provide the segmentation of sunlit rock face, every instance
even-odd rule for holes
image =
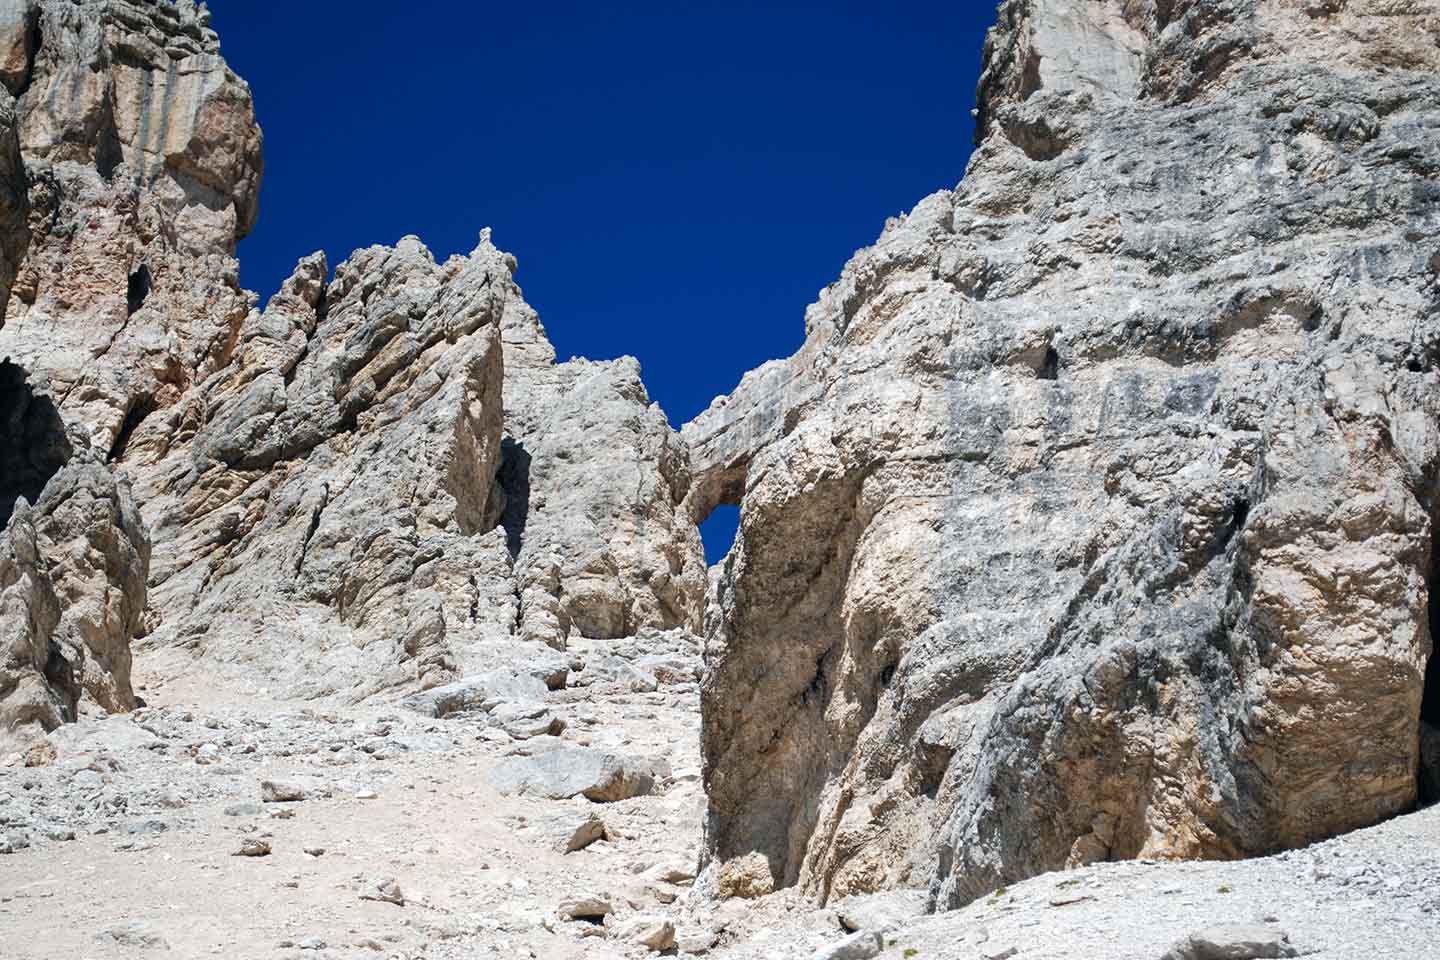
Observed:
[[[119,455],[130,428],[228,360],[235,330],[254,300],[240,288],[234,245],[255,223],[261,174],[261,139],[248,88],[224,63],[206,11],[192,3],[34,0],[8,3],[0,11],[0,76],[15,99],[18,141],[28,175],[29,246],[9,293],[0,351],[49,384],[65,416],[82,426],[96,448]]]
[[[699,628],[705,581],[699,537],[684,508],[689,460],[662,412],[648,401],[634,361],[554,363],[554,350],[511,276],[517,264],[485,235],[473,253],[438,264],[417,238],[355,252],[326,285],[323,256],[304,259],[263,313],[252,313],[240,327],[232,360],[135,434],[122,465],[134,475],[156,543],[148,643],[193,651],[209,666],[265,678],[290,695],[358,698],[402,686],[434,687],[518,645],[563,649],[572,635],[603,639],[632,635],[643,628]]]
[[[551,657],[575,636],[604,639],[701,625],[707,572],[688,506],[688,453],[660,409],[649,401],[634,359],[560,362],[514,279],[517,262],[483,236],[472,254],[438,262],[416,237],[358,251],[332,273],[323,255],[307,256],[263,310],[240,283],[234,247],[256,222],[262,142],[247,85],[227,67],[204,5],[146,0],[24,0],[0,7],[0,228],[0,293],[7,302],[0,351],[23,375],[28,405],[7,405],[1,454],[27,469],[0,492],[0,505],[16,511],[10,578],[28,620],[17,658],[44,674],[47,645],[66,632],[64,587],[51,576],[38,514],[72,455],[136,494],[138,528],[127,499],[116,508],[117,531],[133,533],[134,558],[113,557],[108,574],[125,583],[125,606],[101,620],[127,647],[88,660],[113,664],[116,694],[90,693],[111,710],[128,706],[128,642],[138,634],[167,670],[201,669],[285,696],[361,698],[401,688],[429,687],[527,650]],[[74,712],[77,688],[52,680],[44,726]]]
[[[774,880],[824,898],[901,884],[929,885],[935,905],[956,905],[1004,883],[1069,864],[1124,857],[1230,857],[1294,846],[1405,811],[1415,802],[1419,721],[1425,684],[1440,406],[1440,187],[1440,12],[1434,2],[1009,0],[988,39],[979,90],[978,147],[960,187],[927,197],[854,258],[806,314],[807,342],[794,357],[762,367],[683,430],[692,458],[692,516],[739,501],[740,534],[713,587],[706,620],[711,663],[703,700],[709,858],[722,864],[762,853]]]

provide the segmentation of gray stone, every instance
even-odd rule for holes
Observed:
[[[264,803],[304,801],[308,799],[330,795],[331,789],[328,784],[316,777],[302,776],[262,780],[260,787],[261,799]]]
[[[266,840],[258,838],[244,838],[238,848],[230,855],[244,857],[265,857],[270,855],[272,851],[271,844]]]
[[[556,914],[565,919],[574,920],[599,920],[610,914],[613,910],[607,897],[596,895],[575,895],[560,901],[556,908]]]
[[[1255,924],[1238,924],[1210,927],[1192,934],[1164,955],[1163,960],[1270,960],[1300,956],[1299,951],[1291,945],[1287,934],[1277,929]]]
[[[404,906],[406,902],[402,889],[394,878],[381,878],[367,883],[358,897],[362,900],[367,900],[391,903],[398,906]]]
[[[606,829],[603,821],[598,815],[590,814],[585,816],[572,828],[564,830],[562,837],[557,845],[561,853],[571,853],[579,851],[598,841],[606,838]]]
[[[852,932],[867,930],[882,933],[898,928],[925,913],[925,897],[917,891],[892,891],[849,898],[837,906],[836,913],[841,926]]]
[[[493,767],[487,775],[489,782],[501,793],[557,799],[566,799],[582,795],[595,802],[612,802],[650,793],[654,786],[654,777],[648,764],[617,754],[586,747],[563,747],[532,756],[508,759]]]
[[[883,937],[876,931],[862,931],[853,934],[833,944],[818,950],[812,955],[812,960],[868,960],[879,955],[884,948]]]
[[[613,935],[617,939],[643,946],[654,952],[662,952],[676,948],[676,934],[675,925],[665,918],[645,915],[639,915],[628,918],[617,925]]]
[[[96,935],[96,940],[134,949],[170,949],[168,941],[147,922],[142,920],[132,920],[111,925]]]

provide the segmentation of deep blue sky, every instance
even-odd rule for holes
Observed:
[[[268,298],[302,255],[323,248],[335,266],[355,248],[417,233],[439,259],[471,250],[483,225],[520,261],[518,280],[562,358],[638,356],[649,392],[678,426],[733,387],[745,370],[795,350],[803,338],[803,311],[857,248],[874,241],[886,219],[961,177],[970,149],[974,92],[984,31],[994,21],[993,3],[631,4],[615,11],[596,4],[501,4],[422,0],[385,4],[338,0],[274,3],[214,0],[214,20],[228,62],[250,83],[265,136],[266,167],[258,228],[240,247],[243,284]],[[719,518],[704,531],[712,561],[729,545],[734,519]]]

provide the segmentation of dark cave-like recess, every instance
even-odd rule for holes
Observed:
[[[127,303],[128,313],[132,315],[138,311],[147,299],[152,287],[152,279],[148,266],[142,264],[128,277],[127,292]]]
[[[26,371],[6,358],[0,362],[0,528],[8,523],[17,499],[23,496],[29,503],[35,503],[48,480],[70,459],[71,451],[59,412],[51,398],[35,391]]]
[[[1440,654],[1440,650],[1432,649],[1425,669],[1422,699],[1420,741],[1421,745],[1420,766],[1418,774],[1418,800],[1423,807],[1440,801],[1440,744],[1434,731],[1440,730]],[[1438,646],[1434,641],[1440,634],[1440,568],[1440,542],[1432,545],[1432,562],[1428,601],[1428,624],[1433,647]]]
[[[1422,722],[1440,729],[1440,656],[1436,655],[1437,651],[1433,648],[1425,671],[1421,716]],[[1427,601],[1428,625],[1433,647],[1440,645],[1435,643],[1435,638],[1440,637],[1440,530],[1434,530],[1433,537],[1429,588]]]

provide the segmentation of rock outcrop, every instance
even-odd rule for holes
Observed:
[[[492,649],[510,642],[564,647],[570,635],[615,638],[646,628],[700,628],[706,579],[699,539],[683,505],[689,480],[685,449],[659,409],[649,403],[634,360],[558,363],[542,328],[512,279],[515,261],[484,238],[474,253],[439,265],[417,239],[359,251],[330,277],[323,255],[306,258],[262,313],[240,285],[234,247],[256,221],[262,140],[247,86],[226,67],[204,5],[146,0],[29,0],[0,11],[0,76],[17,99],[10,179],[0,136],[0,185],[17,193],[0,260],[16,268],[0,348],[46,396],[56,422],[133,479],[154,544],[148,610],[139,629],[155,647],[189,652],[306,697],[337,692],[356,699],[394,686],[435,686],[488,663]],[[32,502],[52,469],[47,460],[13,485]],[[45,459],[45,449],[26,441],[25,457]]]
[[[360,699],[391,691],[436,718],[480,706],[498,737],[538,741],[561,729],[539,692],[568,682],[567,643],[585,637],[594,677],[634,694],[696,679],[688,631],[706,632],[703,733],[711,888],[754,897],[793,884],[822,899],[900,885],[928,885],[933,905],[957,905],[1001,884],[1056,867],[1127,857],[1233,857],[1293,846],[1390,816],[1435,795],[1433,720],[1440,689],[1427,692],[1440,440],[1440,11],[1435,0],[1005,0],[988,43],[977,102],[977,150],[964,181],[893,221],[808,311],[802,350],[753,372],[678,436],[646,394],[634,359],[561,362],[515,281],[516,262],[484,233],[472,254],[438,262],[417,238],[358,251],[332,275],[322,254],[305,258],[264,310],[240,285],[235,249],[258,213],[261,136],[246,85],[226,67],[204,5],[156,0],[17,0],[0,11],[0,739],[71,720],[82,704],[131,709],[130,644],[291,696]],[[730,556],[707,577],[695,524],[720,503],[741,504],[741,530]],[[599,752],[594,800],[651,789]],[[523,793],[575,758],[539,752],[510,768]],[[531,692],[503,708],[490,696],[503,685]]]
[[[25,361],[50,355],[34,340],[27,347],[5,308],[18,272],[27,265],[33,234],[28,225],[30,173],[19,149],[24,134],[24,104],[18,114],[12,96],[33,85],[40,16],[36,5],[20,3],[0,8],[0,169],[0,749],[21,743],[76,717],[82,699],[105,710],[130,710],[136,703],[130,680],[130,645],[145,605],[149,544],[129,487],[99,460],[83,432],[71,432],[59,411],[50,383],[11,358],[12,351]]]
[[[825,898],[903,884],[929,884],[935,905],[956,906],[1004,883],[1070,864],[1130,857],[1233,857],[1298,845],[1393,815],[1414,805],[1440,459],[1440,108],[1440,11],[1432,0],[1331,3],[1006,0],[987,44],[975,153],[963,182],[892,222],[806,313],[806,343],[794,357],[756,370],[682,432],[692,451],[691,515],[700,520],[720,502],[741,504],[740,533],[718,576],[706,623],[711,661],[703,698],[709,857],[720,864],[764,855],[774,881]]]
[[[358,251],[326,287],[324,258],[308,257],[265,310],[241,324],[230,362],[135,431],[121,463],[136,476],[157,546],[148,643],[193,649],[213,664],[230,662],[286,679],[291,694],[359,697],[400,685],[434,686],[488,665],[486,654],[515,641],[563,648],[568,636],[620,637],[645,627],[698,627],[705,579],[698,536],[684,508],[687,458],[662,413],[648,402],[633,361],[554,363],[553,350],[511,276],[516,262],[490,243],[487,232],[473,253],[438,265],[418,239]]]
[[[33,507],[22,494],[10,505],[0,539],[0,747],[24,741],[76,718],[82,701],[113,712],[133,709],[137,703],[131,684],[131,641],[139,627],[146,600],[149,542],[128,484],[103,463],[82,453],[51,475]]]
[[[260,139],[248,88],[224,63],[204,5],[143,0],[17,0],[0,12],[0,76],[16,99],[18,145],[28,174],[29,247],[9,292],[0,352],[46,382],[67,421],[81,425],[95,448],[118,458],[134,428],[155,410],[165,408],[227,361],[233,335],[254,299],[240,288],[234,249],[255,222],[261,168]]]

